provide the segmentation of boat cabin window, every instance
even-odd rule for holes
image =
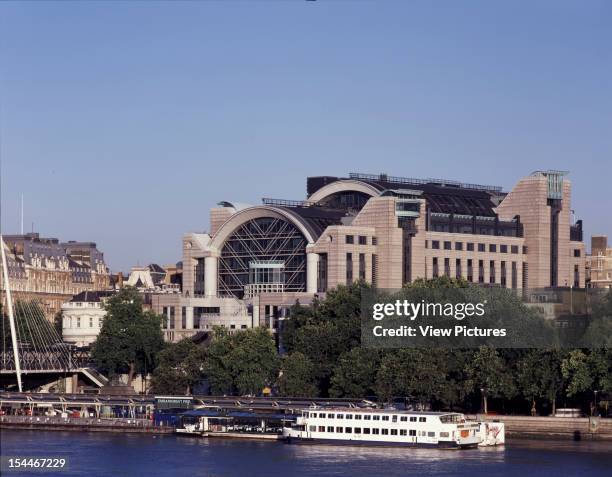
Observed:
[[[410,422],[415,422],[417,421],[417,417],[415,416],[410,416]]]
[[[406,436],[407,434],[407,430],[403,429],[400,430],[400,435],[402,436]]]
[[[389,416],[387,415],[383,415],[382,418],[383,421],[389,421]]]
[[[397,436],[398,434],[398,433],[397,429],[391,429],[391,435],[393,435]]]
[[[355,434],[361,434],[361,428],[355,428],[354,430]]]
[[[450,414],[446,415],[440,416],[440,421],[443,423],[458,423],[463,422],[463,416],[460,414]]]
[[[332,419],[335,417],[335,414],[328,414],[328,417]]]
[[[359,414],[356,414],[354,417],[355,420],[361,420],[362,418],[363,417]]]
[[[380,416],[378,415],[374,415],[373,418],[373,420],[380,420]]]
[[[370,434],[370,428],[363,428],[363,434]]]
[[[426,422],[426,417],[419,417],[419,422]]]
[[[345,433],[352,433],[352,428],[350,427],[345,427]]]
[[[407,418],[408,420],[407,416],[401,416],[400,419],[401,422],[407,422]]]
[[[310,426],[309,427],[309,431],[311,432],[315,432],[316,430],[316,426],[312,425]]]
[[[371,416],[369,415],[364,415],[363,418],[365,420],[371,420]]]
[[[319,418],[326,418],[326,414],[324,413],[319,413]]]
[[[343,419],[344,417],[344,415],[342,414],[337,414],[337,419]]]
[[[389,430],[385,428],[383,429],[382,430],[382,435],[387,435],[389,434]]]
[[[372,429],[372,434],[374,435],[378,435],[380,432],[380,430],[376,428]]]
[[[427,433],[428,437],[435,437],[435,432],[429,432]]]
[[[325,432],[325,426],[319,426],[318,428],[318,432]]]
[[[443,438],[448,438],[449,436],[449,432],[440,432],[440,437]]]
[[[409,430],[409,436],[416,436],[416,430]]]
[[[327,428],[327,432],[333,433],[334,431],[334,427],[332,426],[328,426]]]
[[[398,418],[398,416],[397,415],[393,415],[392,418],[392,422],[397,422]]]
[[[346,419],[352,419],[353,417],[353,415],[351,414],[347,414],[346,417]]]
[[[343,427],[336,427],[336,432],[338,433],[342,433],[343,431]]]

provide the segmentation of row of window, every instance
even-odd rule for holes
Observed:
[[[475,245],[477,245],[477,252],[487,252],[487,244],[483,243],[465,242],[465,251],[475,251]],[[506,253],[519,254],[519,245],[511,245],[501,244],[499,247],[499,253]],[[464,242],[458,241],[454,243],[454,250],[459,251],[464,251]],[[453,243],[450,241],[443,241],[442,244],[444,250],[453,250]],[[431,249],[440,249],[441,245],[439,240],[431,240]],[[496,253],[498,249],[497,244],[488,244],[488,252],[492,253]],[[523,245],[522,250],[523,255],[527,253],[527,247]],[[429,241],[425,241],[426,248],[429,248]]]
[[[426,416],[416,416],[380,415],[376,414],[372,415],[366,414],[351,414],[337,413],[339,414],[331,413],[319,413],[313,412],[309,414],[310,418],[344,419],[351,420],[349,419],[360,420],[370,420],[379,421],[377,420],[396,422],[418,422],[426,422]]]
[[[359,235],[357,239],[359,245],[368,245],[368,241],[366,236]],[[355,236],[353,235],[346,235],[345,238],[345,243],[348,244],[354,244],[355,242]],[[377,238],[372,236],[371,241],[371,245],[377,245]]]
[[[346,255],[346,280],[348,286],[353,282],[353,254],[349,252]],[[365,254],[361,253],[359,255],[359,260],[358,277],[361,281],[366,279],[366,267]]]
[[[312,425],[308,427],[310,432],[355,434],[374,435],[408,436],[413,437],[417,436],[434,438],[436,437],[436,433],[432,431],[419,431],[412,429],[361,428],[357,427],[327,426],[316,426]],[[440,438],[449,438],[450,434],[449,432],[440,432]]]
[[[485,265],[484,260],[478,260],[478,267],[476,276],[473,264],[474,259],[467,259],[467,268],[465,276],[462,267],[462,259],[455,259],[455,277],[460,278],[465,277],[470,282],[485,283]],[[494,260],[489,260],[489,283],[492,284],[498,283],[505,287],[507,286],[507,261],[500,261],[500,279],[497,283],[496,276],[496,264]],[[432,257],[432,277],[435,278],[441,275],[451,276],[450,262],[450,258],[443,258],[444,269],[440,271],[440,263],[438,257]],[[516,289],[518,285],[517,266],[517,262],[511,261],[511,288]]]

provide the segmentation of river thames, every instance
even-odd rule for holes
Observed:
[[[568,442],[517,440],[509,442],[505,447],[456,451],[423,449],[371,448],[340,446],[291,445],[280,443],[182,437],[171,435],[152,435],[9,430],[1,433],[1,455],[6,456],[51,456],[68,458],[69,468],[57,473],[45,472],[11,472],[4,475],[121,476],[170,476],[237,477],[340,476],[471,476],[505,476],[544,477],[577,476],[584,477],[612,475],[612,442]]]

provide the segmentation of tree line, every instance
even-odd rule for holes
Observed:
[[[163,394],[190,394],[196,386],[206,382],[211,395],[260,395],[266,386],[279,396],[371,398],[382,403],[399,398],[435,409],[550,414],[558,407],[578,407],[591,412],[598,392],[601,400],[612,393],[612,352],[609,346],[610,328],[596,329],[605,338],[600,349],[495,349],[488,347],[469,349],[420,348],[378,349],[361,347],[361,312],[362,294],[369,286],[364,283],[355,283],[349,286],[338,286],[308,307],[297,303],[291,308],[290,319],[283,321],[276,337],[263,327],[232,332],[217,327],[203,346],[187,338],[171,345],[163,342],[160,317],[142,310],[142,302],[136,290],[127,288],[108,300],[105,306],[107,315],[91,353],[100,370],[112,376],[121,373],[128,374],[130,382],[135,375],[152,373],[152,392]],[[470,286],[460,281],[442,278],[409,285],[427,287]],[[594,313],[612,319],[612,291],[600,303]]]

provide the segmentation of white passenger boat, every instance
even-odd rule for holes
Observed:
[[[288,443],[314,443],[338,445],[343,444],[373,446],[431,447],[457,449],[477,447],[483,440],[479,422],[468,422],[463,414],[451,412],[423,412],[358,408],[311,408],[303,411],[292,426],[283,428],[283,435]]]

